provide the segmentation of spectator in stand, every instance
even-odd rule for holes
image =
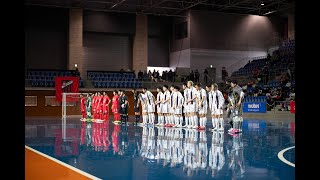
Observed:
[[[146,81],[148,80],[148,75],[147,71],[144,71],[143,76],[143,80]]]
[[[165,71],[164,70],[162,74],[162,78],[166,83],[168,80],[168,71],[166,70]]]
[[[195,80],[194,75],[194,73],[192,69],[189,75],[189,79],[190,81],[194,81]]]
[[[204,71],[204,81],[207,85],[208,79],[208,70],[206,68]]]
[[[199,82],[200,76],[200,74],[197,68],[195,71],[195,82]]]
[[[143,72],[140,70],[139,69],[138,75],[138,79],[141,81],[143,78]]]

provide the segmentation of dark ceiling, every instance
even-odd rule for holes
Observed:
[[[204,10],[217,12],[221,12],[242,14],[246,14],[276,16],[284,16],[289,13],[294,14],[295,0],[263,0],[265,1],[257,0],[25,0],[25,5],[46,6],[52,7],[73,8],[82,8],[88,10],[112,12],[141,14],[148,14],[164,16],[182,16],[188,10]]]

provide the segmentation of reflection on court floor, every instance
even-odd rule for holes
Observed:
[[[159,127],[147,127],[115,125],[111,123],[97,123],[75,122],[66,126],[68,141],[62,140],[61,127],[56,124],[30,125],[26,124],[26,145],[97,177],[104,179],[183,179],[188,177],[192,179],[240,179],[295,179],[294,173],[295,169],[282,162],[277,156],[278,152],[284,149],[295,145],[294,128],[294,122],[282,121],[245,120],[243,124],[243,132],[238,134],[230,134],[226,131],[222,132],[201,131],[194,129]],[[285,158],[294,164],[294,148],[286,152]],[[34,133],[42,128],[43,133]],[[225,129],[229,128],[226,123]]]

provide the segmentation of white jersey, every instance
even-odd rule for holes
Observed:
[[[197,91],[194,87],[190,87],[187,92],[188,100],[194,99],[192,101],[188,103],[189,108],[189,112],[197,112],[197,108],[198,108],[196,101],[196,99],[195,99],[197,96]]]
[[[165,113],[169,113],[169,109],[170,97],[170,93],[168,89],[167,91],[163,92],[163,97],[162,101],[166,101],[167,99],[167,102],[162,103],[162,109],[163,107],[162,112]]]
[[[178,91],[174,93],[173,100],[173,107],[175,107],[174,112],[174,114],[182,114],[182,107],[184,103],[184,98],[181,93],[181,92]]]
[[[158,92],[156,101],[159,102],[160,102],[163,97],[163,93],[162,92]],[[162,113],[162,105],[163,104],[159,103],[157,105],[157,111],[158,113]]]
[[[186,89],[188,88],[184,89],[183,95],[184,99],[184,105],[183,103],[184,108],[183,111],[184,113],[188,113],[189,111],[188,104],[187,106],[188,94],[188,89]]]
[[[154,101],[153,97],[154,98],[153,94],[149,91],[146,91],[145,94],[147,99],[148,109],[148,113],[156,112],[155,111],[155,106]]]
[[[210,112],[211,110],[212,104],[213,92],[211,91],[209,91],[207,95],[208,95],[208,105]]]
[[[198,107],[199,113],[200,114],[207,114],[208,105],[206,104],[208,104],[207,101],[207,95],[206,91],[202,88],[198,91],[197,90],[197,94],[198,104],[197,104],[199,108]],[[200,105],[202,98],[203,100],[203,102],[201,107],[200,108],[201,103]]]
[[[211,112],[214,114],[219,114],[217,115],[223,114],[223,107],[225,100],[222,93],[220,92],[222,91],[217,90],[215,91],[213,91],[212,96],[212,101]]]
[[[174,101],[175,92],[171,92],[170,94],[169,109],[169,113],[174,113],[174,108],[173,110],[174,104],[173,100]]]
[[[141,105],[142,109],[142,113],[147,112],[148,106],[147,102],[147,98],[146,94],[142,93],[141,93],[139,98],[140,98]]]

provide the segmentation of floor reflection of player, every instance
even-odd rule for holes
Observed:
[[[120,143],[119,153],[117,154],[121,155],[124,155],[126,151],[128,148],[128,127],[126,125],[124,125],[122,126],[121,127],[120,135],[121,134],[120,139],[121,145]]]
[[[102,125],[102,140],[103,152],[105,152],[109,150],[110,143],[109,134],[109,124],[108,122],[104,122]]]
[[[199,149],[197,139],[198,133],[196,129],[186,129],[186,136],[185,141],[186,141],[184,149],[184,168],[183,168],[186,172],[188,176],[193,176],[199,165]]]
[[[208,153],[207,142],[207,136],[205,131],[201,131],[200,133],[199,144],[199,165],[201,169],[206,169],[207,165],[207,157]]]
[[[224,137],[224,133],[222,132],[213,132],[212,137],[212,142],[211,147],[209,153],[209,167],[211,168],[212,172],[212,177],[216,176],[216,172],[217,173],[221,170],[225,163],[225,157],[223,147]]]
[[[114,125],[114,129],[112,135],[112,142],[113,152],[114,154],[118,153],[119,149],[119,139],[120,125]]]
[[[168,128],[164,128],[164,134],[163,145],[164,157],[163,166],[165,166],[169,163],[171,158],[170,143],[170,130],[172,129]]]
[[[81,126],[80,137],[80,145],[84,145],[86,140],[86,122],[82,122]]]
[[[236,136],[233,136],[232,139],[232,146],[231,150],[229,154],[230,157],[229,168],[232,172],[232,179],[236,179],[234,178],[238,177],[242,178],[244,176],[245,170],[243,154],[243,145],[242,134],[236,134]]]
[[[155,157],[155,132],[154,127],[149,127],[148,130],[147,146],[147,156],[145,156],[149,159],[154,159]]]
[[[137,126],[135,126],[134,142],[134,147],[135,145],[134,151],[132,155],[132,159],[133,158],[137,156],[139,156],[140,150],[140,142],[141,144],[140,140],[141,142],[140,136],[141,138],[140,133],[140,128]]]
[[[158,164],[160,161],[160,159],[164,159],[165,155],[164,157],[164,148],[163,144],[164,138],[164,132],[165,130],[164,129],[166,128],[162,127],[158,127],[158,136],[156,146],[156,157]]]
[[[92,122],[91,124],[90,122],[86,124],[86,143],[87,147],[92,145],[92,129],[91,131],[92,127]]]
[[[148,128],[145,126],[143,126],[142,131],[142,138],[140,151],[140,155],[144,160],[147,154],[147,144],[148,132]]]

